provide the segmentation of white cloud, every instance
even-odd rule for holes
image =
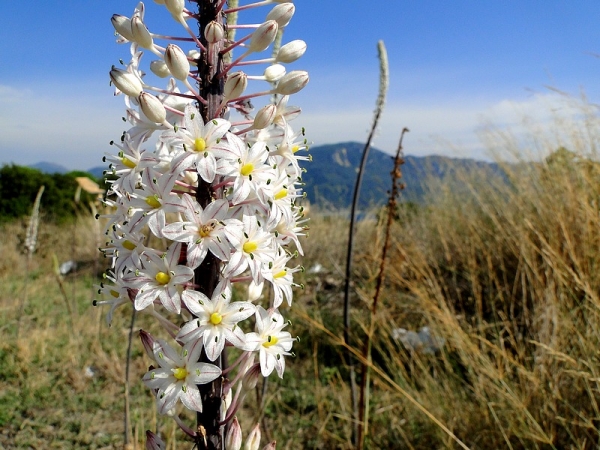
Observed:
[[[578,130],[576,124],[582,119],[583,103],[551,91],[532,95],[523,99],[500,99],[492,101],[479,98],[447,99],[426,99],[419,101],[387,103],[373,146],[390,153],[395,151],[402,128],[407,126],[411,131],[405,138],[404,147],[406,154],[421,155],[434,153],[457,157],[492,158],[486,149],[508,144],[492,139],[481,140],[481,131],[493,129],[496,133],[487,131],[485,136],[500,136],[499,130],[511,130],[507,135],[514,138],[511,145],[530,146],[523,136],[534,134],[547,136],[550,141],[549,148],[563,142],[574,134],[567,136],[555,125],[560,122],[564,129]],[[108,142],[119,137],[125,127],[121,119],[125,109],[121,98],[112,98],[110,89],[104,84],[100,86],[39,86],[23,89],[13,86],[0,85],[0,121],[2,128],[0,135],[0,163],[30,164],[41,161],[53,161],[72,169],[86,169],[100,164],[103,153],[112,150]],[[305,98],[302,115],[292,123],[296,127],[304,126],[307,130],[307,138],[316,145],[346,141],[366,141],[372,119],[372,105],[359,109],[330,102],[315,102],[315,98]]]
[[[591,114],[590,106],[580,100],[553,92],[534,94],[524,99],[503,99],[491,102],[466,98],[460,101],[424,101],[417,105],[397,103],[386,106],[373,146],[390,153],[395,152],[402,128],[407,126],[410,130],[404,141],[405,153],[419,155],[435,153],[455,157],[468,157],[480,159],[490,159],[499,142],[482,138],[482,134],[487,137],[502,132],[514,139],[513,144],[523,145],[527,136],[534,135],[551,150],[559,145],[567,145],[564,141],[572,138],[586,111]],[[367,107],[363,110],[345,109],[311,112],[311,107],[305,107],[305,112],[297,121],[307,129],[307,137],[317,145],[351,140],[362,142],[366,141],[373,114]]]
[[[95,94],[89,92],[85,86],[75,86],[58,90],[52,86],[36,86],[34,90],[30,88],[22,89],[12,86],[0,85],[0,121],[2,128],[0,135],[0,163],[30,164],[41,161],[50,161],[59,163],[71,169],[86,169],[96,165],[100,165],[103,152],[110,149],[108,142],[120,136],[122,125],[120,117],[123,113],[123,100],[114,99],[107,93]]]

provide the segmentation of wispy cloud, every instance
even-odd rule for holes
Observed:
[[[407,127],[412,131],[405,137],[405,151],[410,154],[421,155],[435,153],[449,156],[490,159],[490,150],[496,151],[499,145],[506,145],[490,136],[499,136],[498,130],[509,130],[514,139],[510,145],[526,145],[526,136],[534,131],[540,137],[549,135],[550,147],[568,139],[555,125],[560,120],[567,130],[566,121],[575,122],[580,119],[584,108],[584,102],[549,91],[518,99],[499,99],[495,101],[479,98],[445,99],[433,98],[416,103],[393,101],[386,106],[374,144],[378,148],[391,153],[395,150],[402,127]],[[44,160],[56,162],[72,169],[85,169],[100,164],[103,153],[112,150],[108,145],[110,140],[117,139],[126,127],[120,119],[124,111],[122,100],[113,98],[107,85],[81,85],[75,86],[46,86],[24,87],[0,85],[0,121],[2,128],[0,135],[0,163],[30,164]],[[360,107],[319,102],[307,97],[303,108],[304,112],[296,121],[295,126],[304,126],[307,130],[307,138],[316,145],[346,141],[365,142],[372,119],[372,112],[370,106]]]
[[[109,91],[100,96],[95,90],[90,91],[87,86],[73,86],[69,88],[52,86],[38,86],[34,89],[0,85],[0,121],[2,128],[0,135],[0,163],[31,164],[42,160],[53,161],[71,168],[87,169],[90,165],[99,164],[104,151],[109,150],[108,141],[118,138],[123,125],[120,119],[123,109],[122,103],[110,96]]]
[[[548,91],[519,99],[502,99],[491,102],[475,98],[441,102],[434,101],[415,104],[388,104],[382,118],[374,145],[379,148],[390,153],[395,151],[402,128],[407,127],[412,131],[405,137],[404,146],[406,152],[413,155],[438,154],[455,157],[468,157],[480,159],[491,159],[492,153],[497,154],[497,144],[482,136],[501,132],[514,136],[515,141],[523,141],[528,135],[536,134],[540,141],[550,139],[549,145],[551,149],[570,137],[564,131],[573,130],[584,115],[594,107],[579,99]],[[365,142],[372,119],[371,111],[365,110],[343,109],[313,113],[309,112],[297,119],[307,128],[309,138],[316,144],[330,143],[353,140]]]

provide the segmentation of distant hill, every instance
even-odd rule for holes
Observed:
[[[28,167],[36,169],[43,173],[48,174],[52,174],[56,173],[61,174],[69,173],[69,169],[65,168],[65,167],[58,164],[47,162],[39,162]]]
[[[307,170],[303,177],[305,184],[304,189],[311,203],[327,209],[344,209],[350,206],[358,169],[364,145],[358,142],[346,142],[334,144],[310,147],[313,161],[300,164]],[[402,194],[402,200],[421,204],[425,199],[426,193],[432,189],[431,180],[443,181],[446,186],[455,185],[457,189],[464,189],[457,180],[457,171],[466,172],[475,171],[485,177],[504,177],[497,164],[469,159],[462,159],[433,155],[421,157],[408,155],[402,168],[402,182],[407,186]],[[361,190],[359,207],[362,209],[384,204],[387,200],[387,193],[391,185],[392,156],[375,148],[371,148]],[[45,173],[69,173],[67,169],[59,165],[46,162],[41,162],[31,166]],[[86,171],[98,179],[102,178],[107,166],[97,166]]]
[[[364,144],[355,141],[335,144],[311,147],[312,162],[302,164],[308,171],[303,175],[304,189],[310,202],[328,209],[333,208],[342,209],[350,206]],[[423,202],[425,195],[428,190],[427,181],[434,179],[457,183],[455,176],[459,170],[465,172],[476,171],[490,177],[503,177],[502,172],[497,164],[469,159],[460,159],[434,155],[421,157],[405,155],[405,163],[402,167],[402,180],[406,187],[402,194],[402,200],[419,203]],[[387,193],[391,185],[391,172],[393,168],[393,157],[375,148],[371,148],[368,158],[361,191],[359,207],[364,208],[384,204],[387,200]]]

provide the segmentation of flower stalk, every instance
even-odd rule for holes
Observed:
[[[308,73],[299,70],[286,73],[284,65],[278,65],[276,78],[244,73],[238,69],[254,54],[265,53],[293,15],[294,5],[276,5],[259,26],[238,31],[252,30],[235,42],[230,28],[238,14],[229,14],[224,0],[193,0],[193,8],[187,11],[184,0],[157,0],[193,39],[179,36],[171,40],[194,46],[189,51],[171,42],[159,47],[153,40],[167,37],[149,30],[144,22],[145,6],[140,1],[131,17],[114,15],[112,21],[121,43],[130,43],[132,59],[125,68],[113,68],[109,75],[119,94],[124,94],[130,128],[123,133],[117,155],[106,155],[110,171],[115,177],[104,203],[112,211],[101,216],[106,222],[107,244],[102,251],[114,261],[99,294],[103,297],[94,304],[110,304],[109,324],[116,306],[131,304],[136,311],[148,311],[160,322],[171,343],[141,332],[144,349],[153,362],[142,381],[155,393],[158,412],[173,418],[199,449],[224,450],[226,431],[246,394],[242,385],[254,363],[254,355],[260,355],[260,372],[265,378],[274,371],[282,378],[295,339],[284,328],[287,323],[277,309],[284,297],[291,305],[294,273],[300,268],[286,265],[302,250],[299,240],[305,228],[302,216],[299,161],[310,159],[296,151],[308,149],[302,133],[294,132],[289,122],[301,112],[298,107],[287,107],[288,97],[308,84]],[[233,291],[262,290],[264,285],[273,285],[274,298],[258,305],[259,292],[241,303],[231,301]],[[150,62],[150,72],[159,79],[168,78],[166,88],[155,88],[145,81],[140,64],[144,51],[160,59]],[[282,62],[295,60],[304,53],[305,43],[294,40],[282,57]],[[178,414],[180,406],[196,412],[196,426],[184,425]],[[268,88],[244,95],[248,79],[268,81]],[[164,247],[149,247],[144,236],[153,236],[167,243]],[[162,309],[178,317],[173,324],[161,313]],[[152,446],[160,446],[157,435],[148,434]],[[228,352],[235,353],[236,363],[228,367]],[[245,5],[239,12],[272,2]],[[255,108],[249,98],[266,104]],[[149,140],[152,135],[159,135],[154,145]],[[258,57],[268,65],[274,60]],[[254,332],[246,322],[255,323]],[[237,393],[232,403],[231,392]]]

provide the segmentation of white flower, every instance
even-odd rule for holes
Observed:
[[[245,340],[245,334],[237,324],[251,316],[255,311],[254,305],[249,302],[236,302],[230,303],[231,295],[231,288],[221,289],[217,286],[211,300],[198,291],[187,290],[182,293],[182,298],[189,311],[197,317],[185,324],[176,338],[184,342],[201,338],[204,343],[206,355],[213,362],[223,351],[226,341],[239,348],[244,348]]]
[[[291,306],[292,300],[293,273],[301,270],[301,267],[289,268],[286,265],[292,257],[287,255],[284,251],[280,250],[279,255],[267,266],[262,268],[262,273],[265,279],[270,282],[273,288],[274,297],[273,300],[273,307],[278,308],[285,298],[289,306]]]
[[[157,390],[157,404],[159,413],[165,414],[175,407],[179,399],[187,409],[202,412],[202,407],[201,397],[197,385],[208,383],[218,378],[221,374],[221,369],[213,364],[198,362],[202,348],[202,340],[191,341],[184,346],[180,356],[166,341],[158,340],[154,348],[154,359],[161,367],[149,371],[143,376],[143,381],[148,388]]]
[[[165,225],[166,221],[165,213],[182,211],[181,201],[179,197],[171,192],[177,178],[172,173],[162,174],[162,175],[147,168],[142,173],[142,187],[134,191],[131,195],[132,199],[128,207],[135,211],[132,217],[132,223],[136,230],[140,230],[143,226],[147,224],[154,235],[162,238],[162,229]]]
[[[243,141],[233,134],[229,139],[231,153],[227,155],[227,159],[221,159],[217,166],[217,173],[233,178],[233,189],[231,197],[232,204],[236,205],[245,200],[253,191],[262,203],[266,203],[266,190],[271,179],[275,178],[276,174],[273,168],[266,164],[268,153],[266,144],[262,142],[257,142],[249,148]]]
[[[177,163],[181,165],[181,170],[194,166],[203,180],[209,183],[213,183],[216,173],[217,162],[215,156],[219,156],[221,151],[227,149],[227,143],[221,140],[232,125],[225,119],[214,119],[204,124],[201,114],[193,105],[188,104],[185,109],[185,128],[178,128],[177,131],[163,134],[163,140],[171,145],[183,147],[184,153],[177,157]]]
[[[191,279],[194,274],[192,269],[183,265],[178,265],[182,245],[178,243],[171,245],[166,253],[160,257],[152,253],[143,254],[143,259],[135,258],[134,261],[137,269],[135,273],[124,277],[130,288],[138,289],[134,304],[136,310],[143,310],[154,302],[157,297],[167,310],[179,314],[181,309],[181,298],[178,290],[183,284]]]
[[[273,239],[273,235],[264,230],[260,225],[257,217],[244,215],[243,218],[243,227],[226,227],[225,232],[229,240],[235,249],[235,252],[231,255],[229,263],[225,270],[226,276],[231,277],[240,274],[249,267],[254,281],[258,284],[262,281],[261,265],[272,261],[275,255],[275,249]]]
[[[208,250],[222,261],[228,260],[231,251],[231,247],[224,234],[225,220],[229,206],[228,201],[222,199],[213,201],[203,209],[194,198],[187,194],[183,194],[181,200],[184,207],[184,214],[188,221],[180,221],[167,225],[162,232],[164,237],[175,241],[187,243],[187,266],[194,268],[198,267],[205,258]]]
[[[260,306],[256,306],[256,332],[246,334],[246,350],[251,351],[259,351],[259,357],[262,376],[267,377],[275,369],[281,379],[285,368],[285,361],[284,356],[291,355],[290,350],[295,339],[291,337],[290,333],[281,330],[288,324],[284,320],[282,315],[275,309],[266,310]]]

